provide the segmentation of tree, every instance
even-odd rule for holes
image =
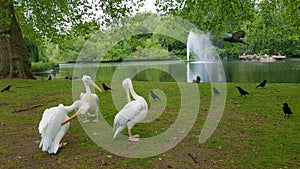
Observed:
[[[300,51],[299,46],[300,42],[299,25],[300,19],[299,21],[300,7],[299,9],[300,0],[258,0],[260,1],[254,0],[208,0],[157,0],[158,10],[163,13],[170,13],[182,17],[196,25],[201,31],[210,31],[212,35],[219,39],[225,36],[221,32],[226,32],[230,33],[235,31],[242,30],[246,31],[246,41],[251,44],[247,46],[229,43],[225,43],[225,49],[219,50],[221,55],[231,55],[237,56],[244,53],[259,54],[283,54],[289,56],[300,56]]]
[[[26,30],[27,35],[34,34],[48,41],[59,41],[59,35],[68,34],[69,28],[67,28],[78,24],[83,23],[87,20],[98,20],[99,24],[109,23],[109,21],[115,20],[132,12],[138,4],[141,4],[140,0],[136,1],[132,0],[109,0],[105,1],[97,0],[93,1],[85,0],[70,1],[34,0],[35,1],[27,0],[0,0],[0,62],[0,78],[22,78],[24,79],[33,78],[31,67],[31,65],[20,25]],[[99,16],[95,13],[104,13]]]
[[[257,14],[255,15],[255,19],[252,24],[251,33],[251,39],[249,43],[253,44],[252,47],[252,52],[261,55],[267,54],[270,55],[274,55],[281,54],[289,56],[300,56],[300,47],[299,49],[300,42],[299,40],[300,36],[299,31],[300,31],[298,15],[296,15],[300,13],[299,4],[299,0],[294,1],[278,0],[270,2],[271,1],[263,0],[256,7]]]
[[[172,2],[172,0],[162,0],[157,3],[158,9],[178,16],[182,17],[187,20],[198,26],[199,29],[205,31],[212,31],[216,33],[224,30],[229,31],[236,31],[236,29],[241,29],[247,22],[247,21],[251,22],[253,18],[254,13],[254,5],[253,1],[245,0],[230,0],[232,1],[224,0],[184,0],[176,0],[176,3]]]
[[[254,17],[254,8],[255,4],[254,1],[248,0],[230,0],[232,1],[224,0],[176,0],[175,3],[171,0],[162,0],[157,2],[158,10],[172,14],[183,18],[187,20],[197,26],[197,28],[204,32],[210,32],[210,38],[216,42],[221,42],[224,37],[225,37],[224,33],[232,33],[239,30],[243,30],[247,32],[247,36],[248,34],[247,29],[253,21]],[[217,50],[220,51],[220,55],[227,54],[234,55],[236,56],[245,50],[245,46],[240,45],[236,44],[227,43],[223,43],[226,48]]]
[[[11,0],[1,0],[0,15],[1,19],[0,30],[0,49],[1,53],[0,58],[1,59],[0,78],[33,78],[30,61],[28,55],[27,49],[22,34],[21,29],[17,21],[16,14],[15,16],[13,1]]]

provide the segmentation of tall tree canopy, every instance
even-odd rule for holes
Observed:
[[[54,41],[63,34],[68,34],[70,28],[88,21],[96,21],[100,24],[107,23],[111,21],[125,16],[135,10],[139,5],[137,4],[142,4],[140,0],[89,0],[69,0],[63,1],[41,0],[0,0],[0,63],[0,78],[33,78],[32,74],[30,61],[23,36],[25,34],[36,39],[45,39]],[[82,31],[78,25],[78,32]]]
[[[80,51],[81,47],[95,30],[109,28],[108,24],[114,21],[118,21],[125,16],[129,16],[140,8],[145,0],[66,0],[62,1],[44,0],[0,0],[0,78],[33,78],[30,63],[30,61],[39,61],[41,57],[41,53],[51,56],[53,61],[70,60],[74,60]],[[248,46],[229,43],[224,43],[225,48],[219,50],[221,56],[237,56],[244,53],[249,54],[281,54],[291,56],[300,56],[300,22],[299,18],[300,12],[300,0],[222,0],[156,0],[157,9],[159,14],[169,14],[181,17],[196,25],[201,30],[211,32],[212,38],[222,40],[225,32],[230,33],[240,30],[244,30],[246,34],[245,40],[251,45]],[[171,38],[163,36],[146,34],[144,37],[134,37],[126,39],[118,44],[109,54],[110,56],[104,59],[111,59],[115,60],[124,58],[132,53],[148,47],[160,47],[172,52],[180,54],[185,53],[181,43]],[[106,44],[93,43],[97,48],[109,44],[109,42]],[[42,52],[38,48],[43,45],[47,46]],[[147,27],[140,30],[142,34]],[[98,59],[96,52],[93,57]],[[26,36],[26,45],[23,37]],[[26,48],[30,48],[29,52]]]
[[[290,56],[300,56],[300,22],[299,18],[300,14],[300,0],[229,0],[176,0],[157,0],[156,3],[158,7],[159,11],[169,13],[180,16],[188,20],[198,26],[198,28],[204,31],[210,31],[214,37],[215,36],[222,38],[224,32],[231,33],[235,31],[242,30],[246,31],[246,38],[250,45],[246,47],[242,45],[230,44],[226,44],[225,49],[225,55],[238,55],[243,53],[270,54],[282,54]]]

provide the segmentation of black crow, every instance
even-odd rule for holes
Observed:
[[[154,100],[158,99],[156,100],[160,100],[160,99],[153,91],[149,91],[151,92],[151,96]]]
[[[1,90],[1,92],[8,91],[10,90],[11,86],[12,85],[8,85],[7,87]]]
[[[245,38],[244,37],[246,33],[243,31],[239,31],[237,32],[236,32],[232,34],[226,34],[229,36],[227,37],[222,40],[229,42],[237,42],[242,43],[248,45],[250,45],[241,38]]]
[[[220,94],[220,93],[214,86],[213,89],[214,94]]]
[[[52,76],[50,75],[48,78],[48,80],[52,80]]]
[[[71,79],[69,80],[75,80],[80,78],[78,76],[74,76],[69,78]]]
[[[256,87],[256,88],[261,87],[263,88],[266,84],[267,80],[265,80],[262,82],[257,86]]]
[[[103,83],[102,84],[103,88],[105,91],[110,90],[112,89],[110,88]]]
[[[215,39],[211,39],[212,45],[215,46],[216,46],[222,49],[224,48],[224,44],[219,41]]]
[[[292,113],[293,114],[290,108],[287,103],[283,103],[283,107],[282,108],[285,116],[287,114],[289,117]]]
[[[196,79],[193,80],[193,83],[200,83],[201,79],[200,76],[197,76]]]
[[[241,95],[242,96],[250,93],[248,93],[248,92],[244,90],[240,87],[237,87]]]

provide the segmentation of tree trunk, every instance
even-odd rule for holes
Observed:
[[[0,7],[0,78],[11,78],[26,79],[30,79],[34,78],[32,74],[31,64],[28,55],[28,53],[25,42],[23,38],[21,29],[17,21],[12,0],[2,0],[2,3]]]

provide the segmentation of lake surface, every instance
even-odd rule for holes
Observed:
[[[182,61],[138,61],[128,62],[117,63],[88,63],[66,64],[60,64],[60,72],[54,76],[60,78],[76,76],[80,77],[83,74],[96,75],[99,80],[110,79],[115,76],[126,77],[131,77],[135,80],[140,81],[164,81],[168,82],[175,81],[180,81],[184,82],[188,81],[187,63]],[[221,61],[225,72],[226,82],[235,82],[239,83],[254,82],[260,82],[265,79],[272,83],[300,83],[300,59],[287,59],[283,61],[265,63],[261,62],[239,61]],[[193,78],[197,73],[201,73],[194,67],[202,67],[201,71],[205,71],[205,65],[210,65],[214,63],[199,63],[190,65],[191,72],[195,69],[192,74]],[[209,81],[210,80],[204,77],[203,82]]]

